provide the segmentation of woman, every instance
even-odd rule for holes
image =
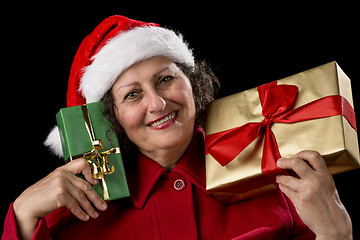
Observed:
[[[10,207],[6,220],[3,238],[42,239],[96,238],[153,239],[288,239],[321,239],[352,239],[351,219],[340,201],[333,181],[320,155],[312,151],[303,151],[288,159],[278,159],[278,167],[295,171],[299,177],[277,176],[281,191],[273,191],[249,200],[224,206],[209,194],[205,189],[204,152],[204,135],[202,127],[205,105],[211,101],[218,82],[204,63],[195,63],[193,55],[181,36],[168,29],[119,16],[113,16],[103,21],[82,43],[75,57],[70,74],[68,93],[68,107],[96,101],[103,100],[107,107],[105,115],[112,123],[112,128],[119,136],[124,157],[131,198],[105,203],[90,186],[98,182],[91,177],[90,168],[84,159],[75,160],[57,169],[22,193]],[[61,154],[58,132],[55,127],[46,142],[56,153]],[[86,181],[74,176],[81,173],[85,176]]]

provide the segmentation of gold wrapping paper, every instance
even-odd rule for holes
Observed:
[[[342,115],[289,124],[279,123],[274,123],[271,128],[275,137],[282,157],[290,157],[302,150],[314,150],[319,152],[325,159],[331,173],[336,174],[359,167],[360,161],[358,141],[356,132]],[[263,192],[276,188],[274,184],[269,184],[262,175],[261,168],[263,141],[262,137],[259,137],[246,148],[226,166],[222,167],[210,154],[206,154],[206,180],[207,190],[225,204],[249,198]],[[295,108],[320,98],[332,95],[342,95],[353,106],[352,94],[350,80],[335,62],[331,62],[277,81],[278,85],[283,84],[296,85],[299,90]],[[260,122],[264,119],[257,89],[253,88],[215,101],[209,106],[205,131],[207,135],[240,126],[250,122]]]

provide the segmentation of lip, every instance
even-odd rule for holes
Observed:
[[[178,111],[173,111],[153,121],[147,123],[146,126],[150,127],[152,129],[156,130],[163,129],[172,125],[176,120],[178,116]],[[175,112],[175,116],[171,119],[159,125],[155,126],[151,126],[152,124],[162,120],[171,115],[174,114]]]

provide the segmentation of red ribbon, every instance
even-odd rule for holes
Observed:
[[[206,136],[205,143],[206,154],[209,154],[224,167],[229,163],[252,142],[260,135],[264,135],[264,144],[261,169],[264,176],[274,183],[276,175],[283,174],[287,174],[284,170],[277,167],[276,162],[281,156],[277,144],[275,137],[271,129],[272,123],[293,123],[339,115],[343,115],[354,129],[357,131],[355,113],[349,102],[343,97],[339,95],[335,95],[324,97],[294,109],[298,91],[297,85],[277,85],[277,80],[268,84],[262,85],[258,87],[259,98],[262,106],[262,113],[264,120],[260,122],[251,122],[232,129],[211,134]]]

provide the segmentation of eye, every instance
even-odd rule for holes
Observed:
[[[124,99],[129,100],[135,99],[140,96],[140,91],[133,91],[129,92],[129,93],[125,95]]]
[[[159,80],[159,84],[166,83],[172,82],[171,81],[175,78],[172,76],[164,76],[166,77],[161,77]]]

